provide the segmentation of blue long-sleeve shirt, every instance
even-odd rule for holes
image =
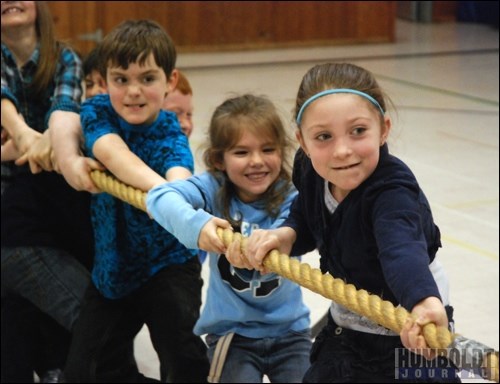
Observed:
[[[251,338],[276,337],[291,331],[300,331],[309,328],[309,310],[304,304],[300,287],[296,284],[274,273],[263,275],[256,271],[236,268],[230,265],[224,255],[209,253],[210,280],[204,308],[194,330],[196,334],[214,334],[221,335],[232,332]],[[218,203],[218,192],[221,188],[222,176],[218,177],[207,172],[187,179],[158,186],[150,190],[146,199],[148,211],[164,228],[178,238],[181,243],[190,248],[197,247],[201,229],[213,216],[222,217],[222,211]],[[278,227],[287,216],[291,202],[296,195],[296,191],[292,188],[288,192],[277,216],[272,218],[266,210],[263,202],[244,203],[235,197],[230,201],[230,217],[241,221],[241,233],[247,237],[256,228],[268,229]]]
[[[400,160],[388,153],[386,144],[381,149],[379,163],[372,175],[357,188],[349,193],[331,215],[325,204],[325,181],[314,170],[310,161],[300,150],[295,159],[293,180],[300,194],[291,207],[290,215],[283,225],[293,228],[298,235],[291,254],[300,254],[318,247],[323,272],[329,271],[334,277],[343,279],[359,288],[380,296],[396,305],[400,304],[410,311],[416,303],[429,296],[440,297],[436,283],[429,269],[429,265],[441,245],[439,229],[434,223],[429,203],[410,169]]]

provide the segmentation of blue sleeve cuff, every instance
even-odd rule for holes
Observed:
[[[147,194],[146,203],[148,211],[155,220],[164,228],[174,236],[185,246],[192,249],[197,249],[199,236],[202,228],[213,216],[202,209],[196,209],[179,194],[170,188],[168,183],[152,188]]]

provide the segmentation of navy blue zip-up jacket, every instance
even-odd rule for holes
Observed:
[[[430,296],[440,297],[436,283],[428,267],[441,244],[439,228],[434,224],[429,203],[410,169],[400,160],[389,154],[387,144],[381,146],[379,162],[373,174],[340,203],[334,213],[330,214],[325,204],[324,187],[325,180],[316,173],[309,158],[299,148],[294,161],[293,180],[299,194],[292,205],[289,217],[282,225],[293,228],[298,236],[292,250],[292,255],[300,255],[317,248],[320,254],[321,270],[326,272],[372,294],[378,295],[396,305],[400,304],[410,311],[416,303]]]

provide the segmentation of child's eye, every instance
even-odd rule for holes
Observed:
[[[244,156],[248,153],[247,151],[240,150],[232,152],[235,154],[233,155],[240,156]]]
[[[352,134],[356,136],[362,135],[366,130],[366,128],[364,127],[357,127],[352,130]]]
[[[145,82],[143,83],[150,83],[154,81],[155,79],[155,77],[153,76],[146,76],[143,81]]]
[[[325,141],[331,138],[332,136],[329,134],[324,133],[326,134],[321,134],[317,136],[316,135],[316,140],[321,141]]]
[[[276,151],[276,148],[274,147],[267,147],[269,148],[264,148],[263,151],[265,153],[271,153]]]
[[[119,76],[113,79],[114,82],[118,84],[124,84],[128,81],[127,80],[125,77]]]

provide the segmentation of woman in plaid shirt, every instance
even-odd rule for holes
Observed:
[[[41,358],[51,354],[33,351],[35,340],[27,335],[40,325],[39,316],[56,332],[43,343],[67,341],[79,312],[81,300],[89,281],[89,271],[93,257],[93,241],[89,215],[89,194],[77,190],[97,191],[89,176],[90,169],[99,168],[98,162],[82,156],[79,148],[81,133],[79,118],[82,72],[80,60],[74,51],[55,40],[52,19],[47,5],[42,1],[1,1],[2,56],[1,69],[2,176],[1,223],[2,335],[2,382],[12,382],[16,378],[22,382],[33,382],[33,365],[41,363]],[[50,364],[43,369],[61,368],[65,358],[64,353]],[[64,343],[61,347],[64,352],[68,345]]]

